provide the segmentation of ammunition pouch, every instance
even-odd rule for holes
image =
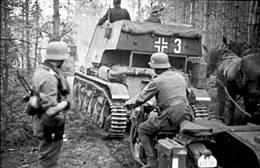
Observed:
[[[41,114],[45,111],[41,108],[43,107],[37,108],[35,108],[29,104],[27,104],[26,109],[27,110],[25,110],[27,115],[32,116],[39,114]]]
[[[65,115],[62,113],[57,115],[49,117],[47,115],[44,117],[43,126],[43,136],[47,142],[55,142],[63,139],[64,130],[65,120]]]
[[[40,105],[40,97],[39,95],[35,95],[30,97],[26,107],[26,114],[30,115],[28,116],[33,116],[37,114],[42,114],[44,111],[42,107]]]
[[[47,142],[51,143],[52,142],[56,142],[63,139],[64,130],[65,124],[63,123],[62,125],[58,126],[52,126],[44,125],[44,137],[46,141]]]

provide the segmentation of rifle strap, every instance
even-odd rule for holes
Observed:
[[[43,68],[49,71],[50,74],[55,76],[58,81],[58,92],[60,92],[61,88],[61,81],[60,74],[58,72],[51,63],[47,62],[44,62],[43,65],[44,65]],[[62,100],[61,99],[61,93],[58,93],[58,101]]]

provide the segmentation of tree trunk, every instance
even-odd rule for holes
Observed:
[[[186,15],[187,5],[186,0],[184,0],[183,3],[184,3],[183,10],[183,22],[185,25],[186,21]]]
[[[253,26],[252,35],[251,39],[252,37],[252,45],[255,46],[258,51],[259,51],[260,43],[260,31],[259,33],[260,29],[260,5],[258,1],[255,2],[254,11],[254,17],[251,18],[253,18],[253,22],[252,24]]]
[[[194,22],[195,8],[195,0],[191,0],[190,5],[190,15],[189,22],[192,26],[193,24],[193,28],[195,26]]]
[[[226,37],[227,39],[226,35],[227,37],[226,26],[226,16],[227,14],[226,7],[225,3],[222,2],[221,6],[222,4],[222,18],[221,23],[222,33],[222,37]]]
[[[238,31],[239,27],[238,23],[238,19],[239,5],[237,1],[235,4],[236,9],[235,14],[235,41],[239,40],[238,39]]]
[[[3,53],[1,49],[1,61],[4,61],[2,62],[1,63],[1,84],[3,84],[3,87],[1,87],[3,95],[4,95],[7,93],[8,89],[9,71],[8,53],[9,49],[10,37],[10,30],[11,28],[12,27],[8,26],[8,19],[10,16],[9,9],[3,7],[7,7],[8,6],[7,1],[1,1],[1,22],[3,18],[3,21],[4,25],[1,24],[1,30],[3,27],[3,31],[1,31],[1,47],[3,47]]]
[[[25,30],[24,27],[21,31],[22,35],[21,39],[22,37],[21,47],[22,51],[21,56],[21,68],[24,68],[25,66],[25,60],[24,55],[25,51],[25,47],[24,43],[25,39],[24,40],[25,36]],[[20,0],[19,3],[23,4],[22,7],[22,20],[24,24],[25,22],[25,4]]]
[[[26,51],[27,67],[27,72],[28,74],[31,72],[31,68],[30,53],[30,43],[29,45],[30,38],[29,23],[30,25],[29,20],[29,0],[26,0],[25,4],[26,14]]]
[[[59,30],[60,21],[59,8],[59,0],[53,0],[53,12],[54,10],[53,19],[53,34],[51,39],[49,40],[52,41],[60,41]]]
[[[138,17],[137,15],[138,21],[141,21],[141,0],[138,0],[137,4],[138,10]]]
[[[36,32],[35,47],[35,54],[34,65],[34,69],[35,69],[37,65],[38,55],[37,50],[38,52],[38,40],[39,36],[38,27],[38,11],[39,13],[38,6],[38,0],[36,0],[35,4],[36,6],[36,16],[35,14],[36,18],[35,17],[36,21],[35,19],[36,25],[36,30],[35,34]]]
[[[204,12],[203,25],[203,29],[202,44],[204,45],[208,48],[210,46],[207,46],[208,42],[208,27],[210,14],[209,9],[210,1],[204,1]],[[203,50],[202,49],[202,53],[203,57],[205,55],[205,51]]]
[[[250,44],[251,42],[250,43],[251,33],[251,28],[252,14],[253,0],[252,0],[247,3],[249,3],[248,12],[247,28],[247,43]]]

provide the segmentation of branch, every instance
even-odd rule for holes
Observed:
[[[72,30],[72,28],[71,28],[67,30],[63,30],[61,33],[60,37],[63,37],[64,36]]]
[[[0,5],[0,7],[8,10],[12,10],[14,9],[6,6]]]
[[[34,28],[41,32],[45,33],[50,36],[53,34],[48,32],[47,31],[40,28]]]

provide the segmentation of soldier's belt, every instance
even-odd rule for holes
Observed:
[[[181,104],[188,103],[187,99],[180,99],[176,100],[172,102],[161,105],[161,110],[163,111],[171,107],[177,106],[177,105]]]

